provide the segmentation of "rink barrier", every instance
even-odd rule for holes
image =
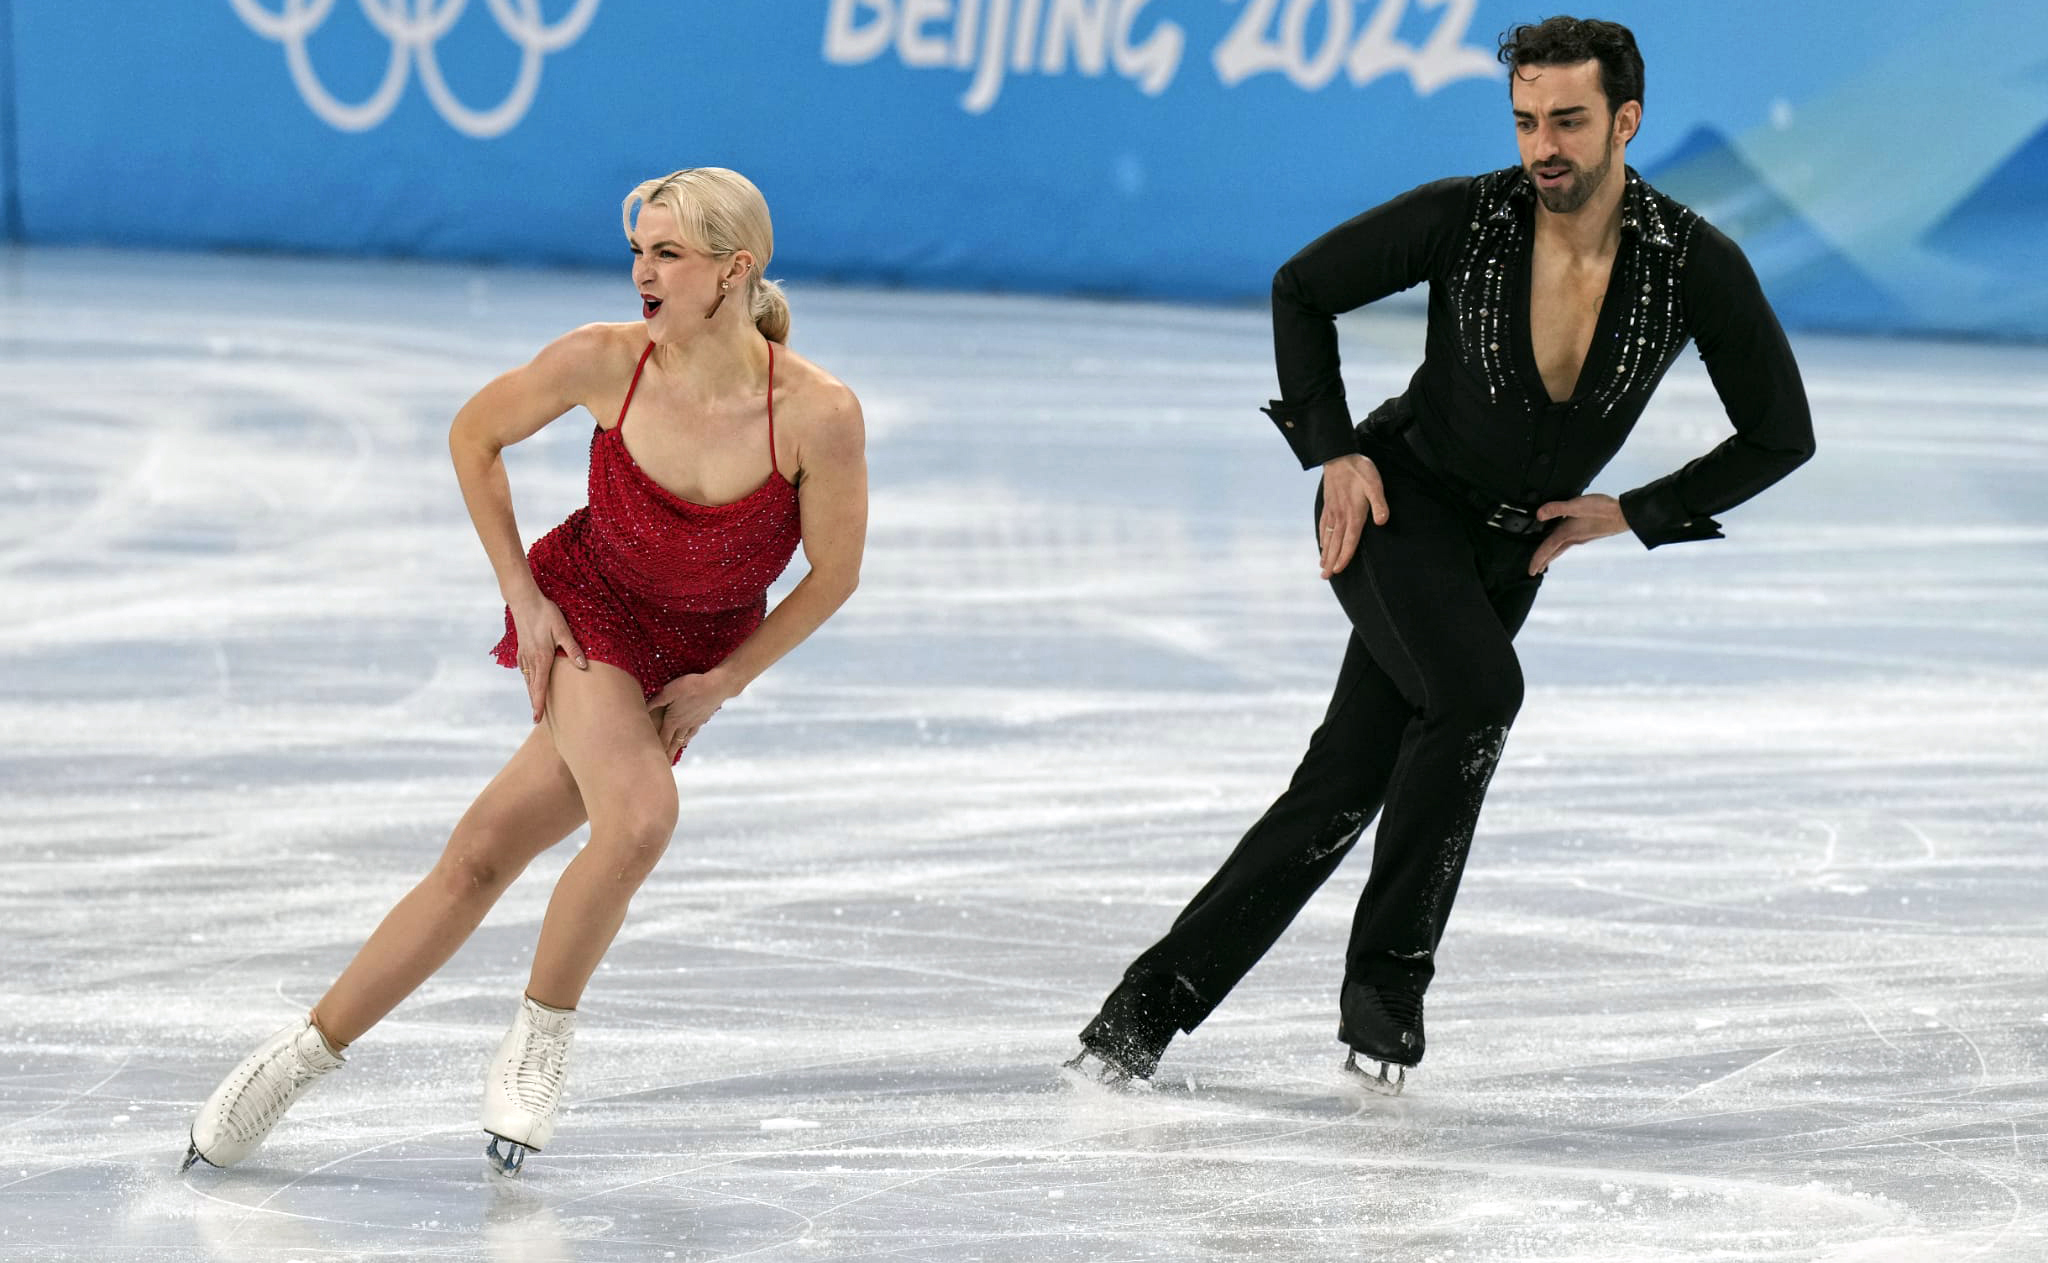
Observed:
[[[18,188],[19,157],[13,0],[0,0],[0,240],[15,242],[22,240],[25,234]]]
[[[1280,261],[1333,223],[1415,184],[1516,159],[1495,33],[1542,8],[1491,0],[800,0],[780,5],[677,6],[665,0],[207,0],[121,7],[0,2],[7,26],[1,191],[9,235],[32,240],[624,266],[614,210],[625,188],[678,165],[734,165],[765,188],[777,217],[777,274],[911,285],[1257,301]],[[1745,246],[1788,325],[2048,337],[2048,252],[2038,242],[2034,191],[2048,175],[2048,99],[2031,77],[2048,54],[2048,27],[1994,0],[1958,0],[1933,21],[1921,0],[1738,1],[1687,7],[1620,0],[1592,7],[1635,26],[1649,63],[1645,124],[1629,159],[1649,180],[1698,208]],[[1897,83],[1944,83],[1894,123]],[[1879,181],[1906,153],[1912,174]]]

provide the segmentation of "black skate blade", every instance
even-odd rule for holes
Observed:
[[[1134,1075],[1131,1071],[1092,1049],[1085,1047],[1060,1067],[1066,1076],[1081,1086],[1102,1088],[1119,1092],[1150,1089],[1149,1081]]]
[[[1342,1071],[1353,1078],[1358,1086],[1369,1092],[1390,1097],[1400,1095],[1405,1084],[1405,1067],[1383,1061],[1379,1062],[1379,1071],[1376,1075],[1359,1065],[1357,1059],[1358,1055],[1355,1050],[1348,1052]],[[1393,1071],[1393,1077],[1389,1079],[1389,1070]]]
[[[484,1155],[488,1167],[496,1174],[509,1178],[517,1177],[522,1169],[524,1160],[528,1153],[537,1151],[517,1142],[510,1141],[491,1133],[486,1133],[491,1136]],[[506,1147],[504,1151],[499,1150],[502,1143]]]

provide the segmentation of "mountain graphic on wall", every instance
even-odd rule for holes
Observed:
[[[1741,245],[1784,323],[1791,325],[1849,327],[1900,327],[1910,323],[1910,313],[1836,248],[1745,162],[1723,135],[1708,127],[1698,127],[1683,138],[1676,148],[1642,173],[1652,185],[1695,210]]]
[[[1920,239],[1925,247],[1944,256],[1982,266],[2010,279],[2017,286],[2038,287],[2048,280],[2048,225],[2044,225],[2044,207],[2048,207],[2048,127],[2042,128],[2010,155]]]

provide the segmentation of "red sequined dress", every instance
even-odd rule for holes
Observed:
[[[616,425],[598,428],[592,437],[586,505],[532,545],[527,560],[541,592],[559,607],[586,657],[628,671],[649,698],[676,677],[709,670],[753,633],[765,615],[767,587],[785,570],[801,538],[798,493],[775,464],[773,421],[774,345],[769,348],[768,439],[772,473],[760,488],[739,500],[721,505],[701,505],[671,493],[645,474],[626,447],[622,426],[653,344],[639,359]],[[504,635],[491,652],[504,667],[518,666],[516,632],[508,606]]]

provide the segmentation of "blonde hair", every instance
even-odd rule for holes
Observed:
[[[746,249],[753,257],[755,266],[747,273],[744,300],[758,330],[771,341],[786,344],[790,325],[789,306],[780,286],[763,275],[773,253],[773,229],[765,198],[754,184],[738,172],[717,167],[683,169],[636,186],[622,203],[622,219],[630,240],[637,209],[657,205],[672,214],[684,242],[718,258]]]

